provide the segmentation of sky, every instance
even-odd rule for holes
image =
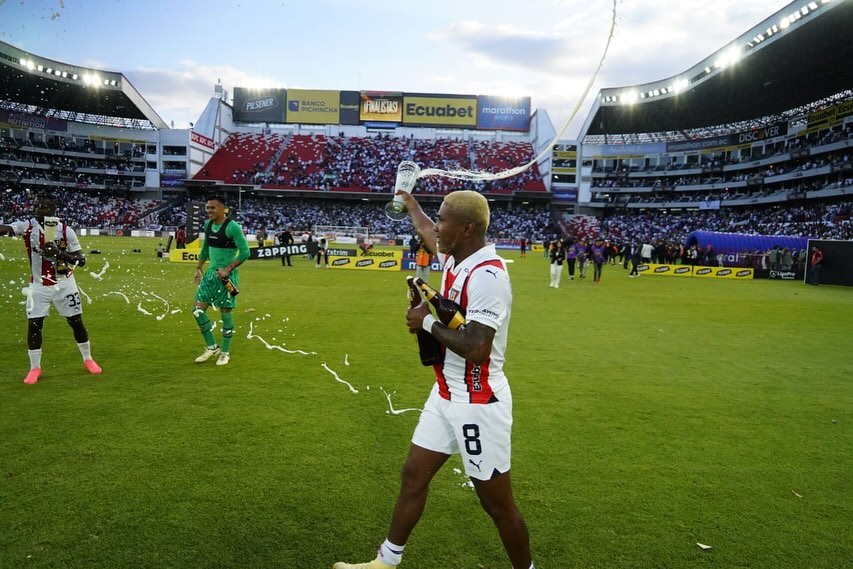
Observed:
[[[30,53],[67,63],[123,73],[163,119],[180,129],[197,120],[211,96],[218,79],[232,97],[234,86],[350,90],[369,90],[531,96],[533,107],[547,110],[556,130],[560,129],[578,103],[602,56],[612,21],[613,0],[352,0],[133,0],[0,0],[0,39]],[[792,2],[788,0],[617,0],[614,38],[597,80],[562,138],[576,137],[598,90],[670,78],[694,65]]]

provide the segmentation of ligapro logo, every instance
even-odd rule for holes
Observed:
[[[265,98],[250,99],[244,102],[243,108],[244,112],[257,112],[275,108],[278,106],[278,100],[274,97],[263,97]]]

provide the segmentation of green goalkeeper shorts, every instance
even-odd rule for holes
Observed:
[[[217,269],[209,268],[205,273],[196,291],[195,297],[195,301],[215,306],[219,308],[235,308],[237,304],[237,298],[229,295],[217,274]],[[230,272],[230,279],[235,287],[239,288],[239,275],[237,270]]]

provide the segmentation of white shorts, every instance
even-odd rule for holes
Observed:
[[[487,480],[510,470],[512,413],[512,397],[508,388],[500,394],[500,401],[488,404],[471,404],[447,401],[438,395],[438,385],[434,384],[412,438],[412,443],[425,449],[449,455],[460,453],[467,476],[481,480]]]
[[[51,286],[45,286],[39,283],[30,283],[31,296],[27,298],[26,311],[27,319],[47,317],[50,306],[52,303],[60,315],[66,318],[82,314],[82,302],[75,278],[71,277],[58,277],[58,284]]]

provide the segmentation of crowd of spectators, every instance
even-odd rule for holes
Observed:
[[[698,230],[759,235],[785,235],[848,240],[853,239],[853,204],[849,201],[832,203],[764,208],[686,211],[679,213],[666,213],[649,210],[637,213],[624,213],[607,216],[601,223],[602,233],[615,239],[647,241],[661,239],[682,243],[690,232]]]
[[[129,198],[98,192],[85,192],[74,190],[50,192],[56,200],[57,215],[73,227],[79,228],[122,229],[136,229],[146,212],[156,208],[162,203],[158,200],[145,200]],[[32,201],[37,192],[8,188],[0,193],[0,223],[9,223],[13,221],[29,219],[32,215]]]
[[[394,185],[397,164],[404,160],[414,160],[422,169],[500,171],[523,165],[533,159],[532,145],[527,142],[468,141],[459,139],[427,140],[380,135],[371,137],[355,137],[312,135],[295,135],[280,141],[280,145],[273,152],[253,138],[251,146],[241,137],[242,154],[237,154],[237,143],[227,143],[211,161],[216,161],[216,168],[204,169],[194,177],[198,179],[223,179],[227,182],[250,183],[271,189],[308,189],[326,191],[389,192]],[[485,192],[511,193],[518,190],[545,191],[545,186],[536,164],[529,169],[508,179],[485,182],[465,182],[437,176],[420,178],[414,193],[443,194],[455,189],[472,189]],[[239,159],[245,162],[247,152],[252,161],[250,167],[236,165]],[[234,167],[230,168],[220,163],[233,157]]]

